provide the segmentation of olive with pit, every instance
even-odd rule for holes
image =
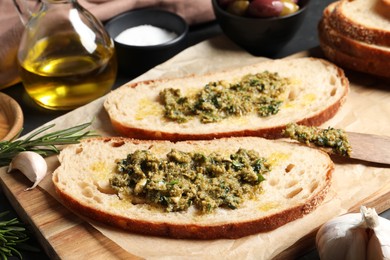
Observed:
[[[219,0],[218,2],[220,6],[228,12],[235,15],[246,17],[253,17],[264,18],[284,16],[292,14],[299,10],[298,0]]]
[[[265,18],[268,17],[274,17],[279,16],[282,12],[284,6],[281,0],[254,0],[250,2],[248,9],[248,13],[250,16],[257,17]]]
[[[245,16],[246,13],[250,4],[250,2],[248,1],[234,1],[227,5],[226,10],[227,11],[232,14],[241,16]]]
[[[280,12],[280,16],[284,16],[289,15],[298,11],[299,9],[298,3],[297,5],[298,0],[281,0],[281,1],[283,4],[283,9],[281,13]]]

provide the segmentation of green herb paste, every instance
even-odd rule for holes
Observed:
[[[202,123],[208,123],[217,122],[229,117],[245,115],[251,113],[256,113],[263,118],[278,113],[280,107],[282,103],[281,96],[284,92],[289,80],[281,77],[276,73],[272,73],[265,71],[265,72],[254,74],[249,74],[243,77],[239,82],[231,83],[224,81],[210,82],[201,90],[193,96],[182,96],[179,89],[168,88],[161,91],[160,94],[161,101],[164,106],[166,118],[181,123],[186,122],[194,117],[198,117]]]
[[[313,144],[320,147],[331,148],[334,153],[343,156],[349,157],[352,151],[352,149],[347,138],[346,134],[343,130],[339,129],[335,129],[330,127],[326,129],[319,129],[319,128],[300,125],[294,123],[290,123],[292,124],[288,124],[284,132],[285,136],[306,144]]]
[[[253,150],[241,149],[227,157],[214,153],[207,155],[195,152],[184,152],[172,149],[163,159],[159,158],[149,151],[143,150],[138,150],[128,155],[126,159],[119,161],[117,165],[118,172],[110,180],[110,185],[122,195],[144,201],[148,204],[162,206],[167,212],[178,211],[184,211],[193,205],[203,213],[209,213],[219,207],[225,207],[233,209],[237,208],[244,199],[252,198],[261,191],[261,183],[264,179],[264,174],[270,171],[270,166],[266,159],[261,157]]]

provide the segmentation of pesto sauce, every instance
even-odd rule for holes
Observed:
[[[260,183],[266,178],[262,175],[270,171],[270,167],[265,158],[259,157],[256,151],[241,149],[227,157],[214,153],[207,155],[197,152],[184,152],[172,149],[164,158],[159,158],[149,151],[145,150],[138,150],[117,163],[117,172],[110,180],[110,185],[122,195],[142,200],[149,204],[163,207],[167,212],[180,211],[185,211],[192,205],[202,213],[209,213],[220,207],[235,209],[247,198],[251,198],[261,191]]]
[[[345,132],[341,129],[336,129],[330,127],[326,129],[319,129],[319,128],[300,125],[294,123],[290,123],[292,124],[288,124],[284,132],[285,137],[289,137],[302,143],[313,144],[320,147],[331,148],[334,153],[343,156],[349,157],[352,151],[352,149],[350,145]]]
[[[281,77],[276,73],[272,73],[265,71],[265,72],[254,74],[249,74],[243,77],[239,82],[233,83],[229,83],[225,81],[210,82],[201,90],[193,96],[182,96],[180,89],[166,88],[160,92],[160,98],[165,110],[165,117],[170,120],[180,123],[186,122],[194,117],[198,117],[202,123],[208,123],[217,122],[229,117],[246,115],[253,112],[262,117],[266,117],[278,113],[280,107],[282,103],[280,96],[285,91],[285,87],[289,80]]]

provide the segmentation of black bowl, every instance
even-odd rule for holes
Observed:
[[[218,23],[225,35],[238,45],[253,55],[258,56],[265,56],[270,57],[274,55],[288,43],[302,24],[310,0],[299,0],[300,9],[296,12],[287,16],[267,18],[258,18],[244,17],[231,14],[220,7],[217,0],[212,0],[213,9]]]
[[[183,48],[186,37],[188,33],[188,25],[183,18],[173,13],[157,9],[151,9],[147,8],[134,10],[118,15],[105,24],[105,28],[113,40],[122,32],[130,28],[142,25],[149,25],[161,28],[177,34],[177,37],[167,42],[161,44],[144,46],[130,45],[118,42],[114,40],[117,56],[119,70],[126,75],[137,76],[172,57],[176,54]]]

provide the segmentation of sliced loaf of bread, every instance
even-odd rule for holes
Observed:
[[[381,60],[387,63],[390,59],[390,45],[389,47],[374,44],[370,44],[362,41],[356,40],[347,36],[333,28],[330,23],[330,16],[338,2],[334,2],[325,8],[321,19],[318,26],[319,36],[319,40],[325,42],[329,45],[334,46],[334,48],[349,55],[357,58]]]
[[[390,78],[390,71],[387,69],[390,58],[390,46],[384,46],[372,43],[363,39],[357,39],[343,31],[339,27],[335,26],[334,18],[340,5],[342,5],[343,0],[339,1],[333,2],[324,9],[322,17],[318,25],[318,33],[320,46],[327,58],[341,67],[369,74],[386,78]],[[373,35],[374,32],[370,31],[366,31]],[[372,0],[366,2],[373,2]]]
[[[383,0],[340,0],[331,14],[329,21],[334,28],[345,36],[371,44],[381,45],[390,47],[390,8],[385,4]]]
[[[264,139],[256,137],[240,137],[236,138],[224,138],[206,141],[186,141],[173,143],[168,141],[143,141],[121,138],[101,138],[87,139],[78,144],[67,146],[59,155],[60,166],[54,171],[52,178],[57,192],[63,203],[76,212],[92,219],[133,232],[148,235],[163,236],[175,238],[209,239],[226,238],[237,238],[253,234],[272,230],[312,212],[324,199],[330,186],[334,165],[328,155],[322,151],[291,142]],[[214,152],[226,157],[241,148],[256,151],[262,157],[266,158],[271,165],[271,171],[264,175],[265,180],[260,183],[261,189],[250,199],[245,200],[240,206],[235,209],[220,207],[210,213],[201,213],[192,206],[185,211],[169,212],[143,202],[135,202],[125,197],[121,197],[109,186],[109,179],[115,174],[116,162],[137,150],[147,150],[162,158],[173,148],[183,152],[199,152],[207,155]]]
[[[333,64],[324,60],[315,58],[296,58],[294,59],[273,60],[225,71],[173,79],[159,79],[127,84],[108,94],[104,103],[105,109],[108,113],[114,128],[122,135],[139,139],[163,139],[176,141],[181,140],[209,139],[233,136],[260,136],[270,138],[280,137],[283,130],[289,122],[318,126],[334,116],[345,100],[349,89],[349,83],[342,70]],[[248,74],[261,73],[265,71],[274,72],[284,78],[288,78],[290,83],[286,86],[286,90],[282,98],[282,104],[278,113],[267,117],[262,117],[255,113],[231,117],[217,122],[203,123],[196,117],[184,123],[169,120],[164,117],[164,107],[159,96],[160,91],[169,88],[179,89],[183,95],[190,95],[202,89],[207,83],[222,81],[233,83],[238,81],[242,77]]]

